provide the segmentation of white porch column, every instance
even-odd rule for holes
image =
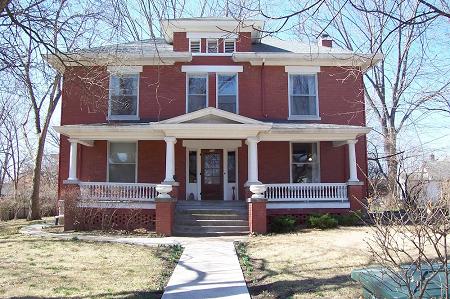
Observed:
[[[176,138],[174,137],[165,137],[164,139],[166,143],[166,171],[164,183],[169,184],[174,183],[175,167],[175,150]]]
[[[348,146],[348,150],[349,168],[349,177],[348,181],[351,182],[355,182],[359,181],[357,175],[357,165],[356,160],[355,145],[357,141],[358,140],[348,140],[347,142]]]
[[[247,138],[246,143],[248,146],[248,180],[246,184],[247,186],[253,184],[261,184],[261,183],[258,179],[258,155],[257,144],[259,141],[257,137],[251,137]]]
[[[69,175],[68,180],[72,181],[76,181],[78,180],[77,175],[77,147],[78,145],[77,140],[73,140],[69,139],[70,145],[70,150],[69,169]]]

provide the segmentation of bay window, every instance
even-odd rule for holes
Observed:
[[[233,113],[237,113],[237,74],[217,74],[217,108]]]
[[[136,143],[128,143],[112,142],[109,143],[108,164],[108,174],[109,182],[117,182],[132,183],[136,182],[136,175],[137,147]]]
[[[318,113],[317,82],[317,76],[314,74],[289,74],[289,104],[290,118],[300,118],[311,118],[318,117]]]
[[[320,166],[318,154],[318,143],[291,143],[291,179],[292,183],[315,183],[320,182],[320,177],[319,172]]]
[[[207,95],[208,87],[207,89],[208,79],[208,74],[188,74],[187,81],[187,113],[202,109],[207,107],[208,96]]]
[[[139,76],[138,74],[111,74],[110,79],[109,109],[109,119],[136,119],[138,116],[138,98]]]

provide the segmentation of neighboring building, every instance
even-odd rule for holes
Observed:
[[[366,195],[367,152],[365,135],[371,130],[366,127],[363,81],[363,72],[381,59],[333,47],[332,40],[325,38],[316,45],[261,37],[262,21],[248,20],[243,24],[231,19],[215,18],[161,20],[164,38],[103,47],[70,54],[65,60],[61,123],[56,129],[61,135],[59,182],[61,197],[64,190],[81,188],[81,197],[77,201],[78,214],[84,215],[83,209],[105,207],[115,209],[115,215],[126,215],[132,211],[142,215],[134,226],[156,224],[156,231],[172,234],[174,204],[154,201],[156,183],[173,185],[172,197],[177,199],[177,210],[198,205],[216,210],[220,207],[238,207],[246,210],[242,205],[250,195],[249,186],[262,183],[266,185],[267,206],[257,202],[250,206],[250,231],[265,231],[266,216],[289,214],[301,218],[310,213],[343,213],[361,208],[360,202]],[[73,220],[66,201],[65,220],[66,228],[73,228]],[[240,217],[241,231],[247,231],[247,217]],[[55,68],[61,68],[58,58],[50,57],[49,61]],[[214,218],[207,226],[221,225]],[[85,220],[75,221],[82,227]],[[114,216],[120,227],[120,216]]]
[[[441,160],[437,160],[433,153],[429,160],[424,162],[421,169],[408,175],[402,174],[401,178],[403,186],[413,197],[417,196],[423,202],[434,202],[443,200],[450,195],[450,160],[446,159]]]

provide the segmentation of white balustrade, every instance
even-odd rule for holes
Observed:
[[[109,201],[153,201],[156,197],[158,195],[156,189],[157,184],[139,183],[124,183],[102,182],[79,182],[80,190],[80,196],[82,200]]]
[[[344,183],[295,183],[293,184],[264,184],[267,188],[265,195],[268,201],[276,202],[279,201],[296,201],[304,202],[327,201],[341,202],[348,201],[347,192],[347,185]]]

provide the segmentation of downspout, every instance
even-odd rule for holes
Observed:
[[[265,87],[264,83],[265,81],[264,70],[265,62],[265,58],[263,58],[261,68],[260,80],[261,90],[261,101],[262,115],[266,118],[268,118],[268,115],[266,114],[265,107]]]

